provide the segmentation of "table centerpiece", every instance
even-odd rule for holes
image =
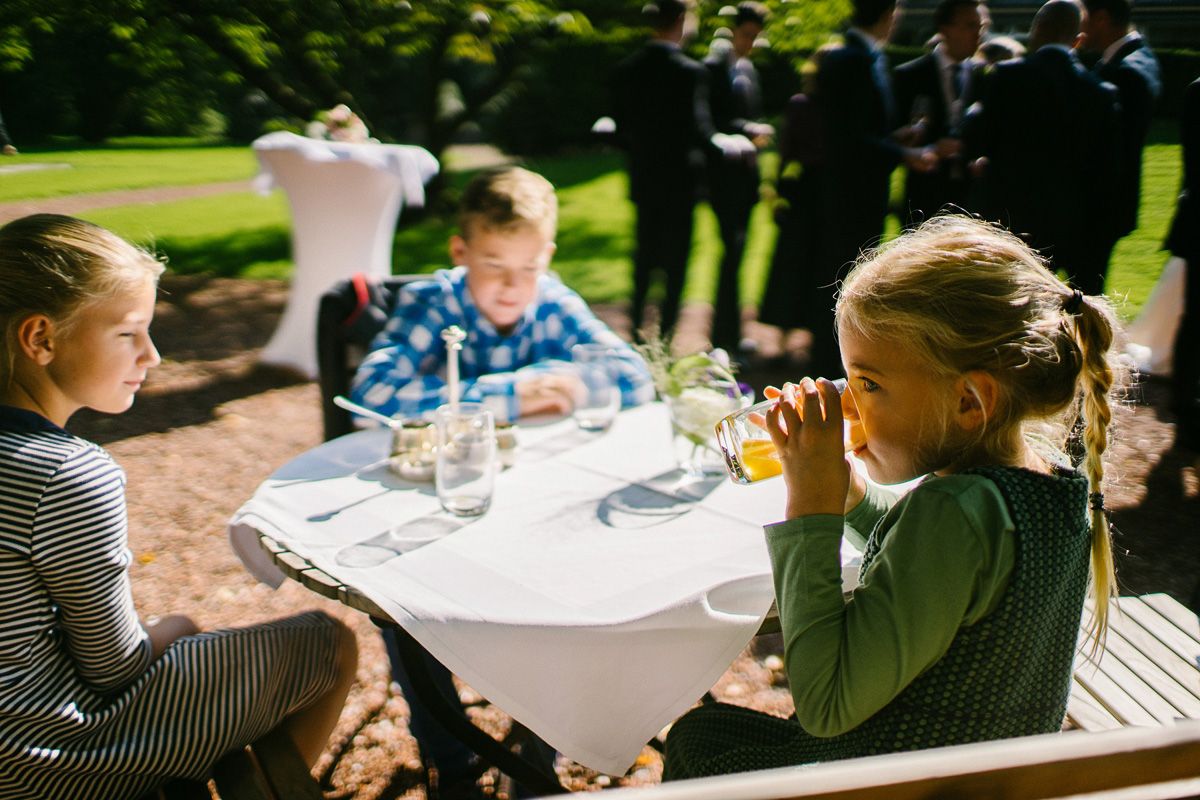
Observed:
[[[645,336],[645,343],[636,347],[646,361],[659,396],[667,406],[671,422],[673,444],[678,466],[690,476],[700,478],[726,475],[725,460],[716,440],[715,426],[722,418],[751,404],[754,398],[753,388],[737,380],[727,354],[721,349],[679,356],[672,355],[670,341],[652,333]]]

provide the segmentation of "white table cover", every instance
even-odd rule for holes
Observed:
[[[254,184],[263,194],[278,186],[286,192],[291,210],[294,269],[287,306],[276,330],[260,357],[263,362],[292,367],[313,378],[316,374],[316,314],[320,295],[337,281],[360,271],[376,279],[390,275],[392,246],[396,222],[402,205],[418,206],[424,205],[424,184],[438,172],[438,162],[428,151],[416,146],[325,141],[299,136],[289,132],[276,132],[259,137],[252,145],[262,169]]]
[[[257,531],[267,533],[323,570],[366,594],[453,672],[573,760],[606,773],[623,774],[648,740],[707,691],[752,638],[774,597],[762,525],[781,518],[785,487],[779,479],[741,487],[723,479],[688,482],[674,466],[666,408],[657,403],[621,413],[607,435],[579,432],[571,421],[520,430],[516,466],[498,476],[492,509],[472,522],[442,513],[430,485],[412,485],[391,476],[382,460],[389,440],[386,431],[361,431],[312,450],[277,471],[236,514],[229,525],[233,547],[253,574],[276,586],[283,577],[256,544]],[[844,576],[853,584],[858,553],[844,546]]]
[[[1128,339],[1127,350],[1139,371],[1166,377],[1171,374],[1175,337],[1182,318],[1184,306],[1186,263],[1182,258],[1171,256],[1168,260],[1141,312],[1126,330]]]

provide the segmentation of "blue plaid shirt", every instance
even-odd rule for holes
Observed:
[[[535,298],[509,335],[502,335],[479,311],[466,286],[466,267],[436,271],[430,279],[401,287],[393,315],[371,346],[352,383],[351,399],[387,415],[416,418],[447,402],[446,348],[440,332],[455,324],[468,333],[459,356],[461,400],[481,402],[493,411],[497,420],[512,421],[520,415],[515,386],[520,381],[543,373],[572,371],[571,346],[582,343],[611,344],[615,351],[608,370],[621,391],[623,407],[651,401],[655,394],[649,373],[643,359],[593,314],[582,299],[555,276],[546,273],[539,278]]]

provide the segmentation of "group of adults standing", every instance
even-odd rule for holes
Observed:
[[[907,174],[902,223],[912,226],[950,206],[1000,223],[1022,236],[1085,293],[1103,293],[1109,260],[1116,241],[1137,228],[1142,152],[1161,83],[1157,61],[1141,35],[1131,25],[1129,0],[1049,0],[1034,16],[1025,57],[988,66],[976,56],[989,23],[986,5],[975,0],[943,0],[934,12],[935,44],[928,53],[891,71],[884,50],[899,14],[894,0],[856,0],[843,42],[817,51],[815,77],[807,92],[790,100],[780,131],[780,232],[758,319],[784,329],[805,328],[813,333],[810,372],[829,375],[840,371],[832,311],[837,280],[862,252],[880,242],[889,205],[891,175],[902,164]],[[737,6],[731,48],[702,66],[679,48],[693,22],[689,0],[656,0],[647,7],[652,41],[616,68],[612,83],[617,140],[627,151],[632,196],[637,212],[633,321],[639,329],[653,272],[662,269],[667,289],[660,324],[668,331],[677,319],[692,234],[692,211],[705,192],[719,220],[723,248],[713,328],[713,344],[732,350],[740,339],[737,275],[759,179],[755,153],[772,132],[761,124],[757,77],[747,55],[766,18],[763,6],[748,1]],[[1093,68],[1085,68],[1076,54],[1085,48],[1099,56]]]
[[[635,330],[640,328],[654,272],[661,270],[666,288],[659,321],[662,330],[670,331],[677,321],[692,238],[694,206],[707,194],[718,222],[724,249],[719,275],[712,336],[715,345],[732,351],[738,345],[741,326],[738,279],[751,212],[758,199],[760,181],[756,150],[769,142],[774,129],[758,120],[762,113],[758,76],[748,56],[766,21],[766,8],[755,2],[743,2],[736,8],[729,48],[715,52],[703,65],[682,53],[681,44],[696,26],[690,3],[683,0],[659,0],[646,6],[646,18],[654,34],[648,44],[618,65],[612,80],[612,102],[616,141],[627,151],[631,197],[637,209],[632,315]]]

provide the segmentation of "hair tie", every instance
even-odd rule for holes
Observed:
[[[1080,290],[1074,289],[1069,297],[1063,302],[1063,311],[1069,315],[1075,315],[1079,313],[1082,307],[1084,300],[1084,295]]]
[[[1104,511],[1104,496],[1102,492],[1093,492],[1089,494],[1089,507],[1094,511]]]

